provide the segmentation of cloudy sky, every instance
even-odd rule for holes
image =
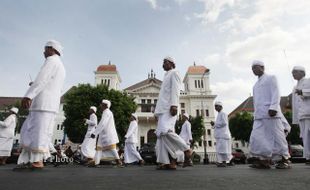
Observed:
[[[282,96],[289,94],[294,84],[290,72],[294,65],[303,65],[310,71],[310,8],[310,0],[156,0],[56,0],[52,1],[22,0],[17,1],[5,0],[0,0],[0,96],[23,96],[30,80],[29,74],[34,79],[43,61],[43,46],[48,39],[55,39],[60,41],[65,48],[63,60],[67,71],[67,76],[64,91],[79,83],[94,83],[94,72],[98,65],[110,62],[116,64],[122,79],[121,87],[125,88],[146,78],[151,69],[155,71],[157,78],[162,79],[163,73],[161,65],[163,57],[169,55],[175,58],[178,70],[183,77],[187,69],[195,61],[197,65],[203,65],[211,69],[210,79],[212,92],[218,95],[218,99],[224,102],[226,111],[230,112],[251,94],[253,84],[256,80],[251,71],[251,61],[255,59],[263,60],[266,65],[266,71],[278,77]]]

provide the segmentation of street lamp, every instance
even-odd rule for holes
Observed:
[[[202,85],[200,86],[201,88],[200,87],[201,99],[201,106],[202,110],[201,112],[203,121],[205,124],[204,119],[204,112],[203,97],[202,98],[203,94],[202,87],[205,88],[205,83],[203,86],[203,82],[202,82],[205,75],[205,74],[209,73],[209,69],[205,69],[205,70],[201,77],[201,81],[200,81]],[[204,152],[204,156],[203,163],[205,164],[209,164],[209,160],[207,152],[207,146],[206,131],[206,127],[204,124],[204,133],[203,140]]]

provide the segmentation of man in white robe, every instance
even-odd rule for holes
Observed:
[[[293,69],[292,74],[294,78],[294,79],[298,81],[296,85],[292,94],[293,96],[293,122],[299,124],[300,128],[300,135],[303,141],[304,150],[303,151],[303,157],[306,158],[306,165],[310,165],[310,79],[306,79],[305,77],[306,71],[305,73],[305,68],[301,66],[295,66]]]
[[[141,166],[145,163],[144,162],[141,156],[137,150],[136,147],[137,142],[138,144],[138,124],[137,119],[138,119],[137,115],[133,113],[131,116],[131,121],[129,127],[125,136],[126,141],[125,139],[124,156],[124,160],[125,164],[131,164],[129,163],[139,162],[140,167]]]
[[[54,40],[51,40],[46,43],[45,48],[44,55],[46,59],[45,62],[36,78],[29,88],[22,100],[22,106],[30,111],[28,116],[21,129],[21,141],[22,151],[18,160],[18,165],[15,170],[31,168],[34,169],[42,169],[44,166],[42,161],[50,157],[49,147],[51,140],[56,114],[59,109],[61,93],[65,77],[65,70],[62,62],[60,58],[63,49],[60,43]]]
[[[178,73],[175,69],[175,64],[173,58],[168,57],[163,60],[163,68],[166,72],[161,87],[160,91],[159,96],[155,110],[155,116],[157,117],[158,121],[156,132],[157,139],[156,146],[157,161],[159,165],[157,169],[176,169],[176,162],[184,162],[183,167],[190,165],[191,152],[190,148],[182,138],[174,132],[174,129],[177,117],[181,84],[181,80]],[[185,162],[183,152],[185,152]]]
[[[16,125],[17,123],[17,118],[18,108],[14,107],[13,106],[10,110],[10,114],[4,121],[0,121],[0,165],[5,165],[6,163],[7,158],[11,156],[11,152],[12,150],[14,137]]]
[[[89,110],[89,119],[84,119],[85,121],[85,125],[88,125],[87,131],[84,138],[83,142],[81,146],[81,150],[82,156],[86,158],[88,163],[93,160],[96,152],[96,139],[91,138],[91,134],[94,133],[95,130],[97,125],[97,118],[96,113],[97,109],[95,106],[91,106]]]
[[[102,100],[102,102],[101,106],[103,111],[101,120],[100,121],[93,134],[91,134],[91,138],[95,138],[98,136],[97,144],[96,148],[95,161],[94,166],[98,166],[100,163],[101,159],[108,160],[115,160],[117,164],[118,168],[123,166],[116,148],[118,147],[116,146],[119,141],[117,133],[115,126],[115,123],[113,114],[110,109],[111,103],[109,100]]]
[[[223,106],[222,102],[218,101],[216,102],[215,103],[215,109],[218,113],[215,123],[211,120],[211,124],[214,128],[214,136],[216,140],[217,163],[218,168],[219,167],[226,167],[228,163],[230,163],[231,159],[233,158],[232,154],[231,135],[229,128],[228,122],[228,118],[226,113],[221,110],[223,110]]]
[[[260,61],[253,61],[252,66],[252,70],[254,75],[258,76],[258,80],[253,88],[254,116],[254,122],[253,127],[250,138],[250,156],[255,158],[255,162],[249,167],[263,169],[267,169],[271,168],[270,164],[271,159],[278,161],[275,165],[277,169],[287,169],[291,167],[289,160],[288,144],[285,137],[284,128],[281,118],[282,115],[280,107],[280,98],[279,89],[276,77],[272,75],[268,75],[264,73],[264,63]]]

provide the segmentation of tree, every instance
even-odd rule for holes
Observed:
[[[249,142],[250,135],[252,130],[253,122],[253,117],[251,113],[247,112],[238,112],[234,117],[229,120],[229,126],[232,136],[236,140],[240,140],[244,142]]]
[[[191,124],[191,128],[193,140],[193,144],[195,144],[201,141],[201,137],[203,136],[205,132],[205,128],[203,122],[203,118],[200,116],[198,116],[194,118],[192,117],[190,117],[189,121]],[[175,126],[176,132],[177,133],[179,134],[181,130],[183,123],[183,122],[180,117],[178,121],[177,121]]]
[[[299,138],[300,131],[299,126],[295,124],[292,124],[292,112],[290,111],[288,111],[284,113],[284,115],[291,127],[291,130],[288,136],[287,137],[288,142],[291,144],[302,144],[302,141],[300,137]]]
[[[87,126],[84,123],[84,118],[88,118],[88,111],[91,106],[96,106],[98,109],[97,113],[98,121],[99,122],[101,118],[102,112],[100,106],[102,99],[106,99],[110,100],[112,104],[111,108],[110,108],[114,115],[116,127],[117,132],[120,140],[121,145],[124,141],[124,137],[127,128],[129,124],[130,120],[131,113],[135,112],[137,106],[134,101],[134,97],[130,96],[125,93],[119,91],[113,90],[109,90],[107,86],[99,85],[94,87],[89,84],[81,84],[77,87],[74,87],[65,95],[64,100],[65,100],[64,109],[66,119],[63,123],[65,127],[65,132],[71,141],[75,143],[81,143],[87,130]]]

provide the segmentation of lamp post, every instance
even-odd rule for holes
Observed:
[[[203,97],[202,98],[203,94],[202,87],[204,88],[205,86],[206,85],[202,83],[204,82],[202,82],[205,75],[206,74],[209,72],[209,69],[205,69],[205,70],[201,77],[201,86],[200,90],[201,98],[201,105],[202,111],[201,111],[203,122],[203,123],[205,123],[204,121],[204,116],[205,118],[204,112]],[[204,152],[204,156],[203,163],[205,164],[209,164],[209,160],[207,152],[207,145],[206,132],[206,128],[205,124],[204,125],[204,133],[203,140]]]

